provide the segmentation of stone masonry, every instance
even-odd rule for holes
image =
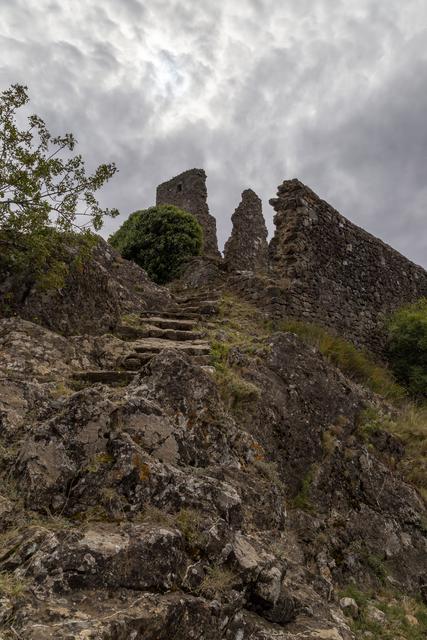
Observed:
[[[269,201],[276,211],[274,219],[276,230],[267,251],[267,233],[263,217],[261,200],[250,188],[242,193],[242,200],[232,216],[233,231],[225,246],[223,265],[216,259],[210,266],[218,271],[219,280],[225,266],[228,273],[227,280],[229,287],[275,317],[291,317],[324,325],[359,345],[381,354],[385,345],[384,321],[396,308],[427,295],[427,272],[375,237],[353,224],[297,179],[284,181],[278,188],[278,197]],[[157,190],[157,204],[173,204],[193,213],[203,226],[205,237],[205,257],[219,258],[215,220],[209,213],[207,202],[206,175],[202,169],[191,169],[160,185]]]
[[[331,327],[357,344],[365,345],[375,350],[380,350],[383,338],[382,325],[385,316],[400,306],[427,295],[427,272],[372,235],[350,222],[297,179],[284,181],[278,188],[278,197],[270,201],[276,212],[275,218],[276,232],[270,244],[270,275],[281,290],[280,296],[284,313]]]
[[[253,190],[249,189],[242,192],[242,201],[233,213],[232,220],[233,226],[232,233],[224,248],[224,257],[229,269],[239,271],[245,271],[266,272],[268,268],[268,255],[267,230],[262,212],[262,201]]]
[[[206,174],[203,169],[190,169],[171,179],[157,186],[156,205],[167,204],[174,205],[194,215],[203,228],[204,236],[204,255],[211,257],[221,257],[218,249],[216,227],[216,220],[209,212],[207,201]]]

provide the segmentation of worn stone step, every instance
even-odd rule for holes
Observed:
[[[144,311],[140,313],[140,318],[145,319],[154,316],[170,320],[185,320],[198,321],[202,318],[200,313],[192,313],[184,312],[180,310],[171,310],[169,309],[161,312],[155,311]]]
[[[202,333],[189,330],[173,329],[164,328],[146,325],[148,326],[141,328],[124,325],[121,325],[115,329],[115,334],[122,339],[134,340],[151,337],[158,338],[162,338],[167,340],[180,341],[187,341],[201,339]]]
[[[135,353],[130,354],[122,361],[120,366],[125,370],[139,371],[152,357],[157,353],[153,352]]]
[[[209,355],[210,351],[210,345],[204,341],[184,342],[179,342],[154,338],[147,338],[139,341],[134,347],[135,352],[140,353],[144,353],[151,352],[158,353],[164,349],[175,349],[191,355]]]
[[[191,303],[213,303],[218,304],[220,298],[220,294],[216,294],[215,292],[208,292],[210,293],[195,295],[184,296],[178,295],[174,296],[174,301],[179,305]]]
[[[214,315],[218,313],[218,305],[215,303],[208,302],[203,304],[195,306],[182,306],[180,309],[180,313],[191,314],[197,314],[202,316],[209,315]]]
[[[72,379],[76,381],[88,383],[100,383],[113,385],[128,384],[131,382],[135,375],[135,371],[121,370],[104,370],[92,371],[88,371],[74,372],[72,375]]]
[[[165,318],[157,316],[151,316],[144,318],[140,318],[141,324],[148,324],[162,328],[167,329],[175,329],[191,331],[196,327],[197,323],[193,320],[182,320],[174,318]]]
[[[159,353],[149,352],[136,352],[131,354],[124,360],[122,364],[123,368],[127,370],[131,370],[137,372],[155,356]],[[210,355],[191,355],[190,353],[191,361],[195,364],[201,365],[205,366],[210,365],[211,361]]]

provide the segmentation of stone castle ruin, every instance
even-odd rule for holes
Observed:
[[[220,253],[218,249],[216,226],[216,220],[209,212],[207,201],[206,174],[203,169],[193,169],[184,172],[168,181],[163,183],[157,187],[156,200],[156,205],[167,204],[174,205],[194,215],[203,228],[204,236],[204,255],[214,257],[220,257]]]
[[[205,261],[216,258],[216,269],[227,272],[230,286],[277,317],[289,316],[324,325],[342,334],[359,346],[366,346],[375,351],[381,351],[384,342],[383,325],[386,316],[398,307],[427,295],[427,272],[378,239],[349,221],[297,179],[284,181],[278,188],[277,197],[269,200],[275,211],[275,234],[268,246],[261,200],[250,188],[242,193],[242,200],[232,216],[233,227],[231,235],[224,248],[224,260],[220,259],[217,242],[215,220],[209,213],[207,202],[206,175],[202,169],[192,169],[157,187],[157,203],[175,204],[194,214],[203,227],[205,236]]]
[[[232,216],[232,233],[224,248],[224,260],[231,269],[238,270],[247,270],[265,274],[268,270],[268,253],[267,230],[262,212],[262,202],[254,191],[249,189],[242,192],[242,199]]]

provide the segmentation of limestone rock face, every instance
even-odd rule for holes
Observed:
[[[157,205],[166,204],[174,205],[194,215],[203,228],[204,236],[204,244],[203,251],[206,256],[220,257],[217,241],[216,220],[209,212],[207,201],[206,174],[203,169],[191,169],[182,173],[168,181],[163,183],[157,187],[156,202]]]
[[[170,303],[170,295],[167,290],[158,286],[150,280],[144,270],[134,263],[123,259],[104,239],[100,238],[82,269],[71,268],[62,288],[46,291],[38,289],[36,283],[31,281],[20,281],[15,273],[5,274],[0,272],[0,301],[7,298],[8,302],[7,306],[0,305],[0,317],[16,315],[65,335],[71,335],[84,333],[95,334],[113,330],[122,315],[148,309],[160,308]]]
[[[232,233],[224,248],[224,259],[231,270],[266,272],[268,268],[268,255],[267,230],[262,212],[262,202],[253,190],[243,190],[241,202],[233,214],[232,219],[233,226]]]

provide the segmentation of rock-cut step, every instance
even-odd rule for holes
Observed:
[[[202,333],[186,329],[168,328],[154,326],[147,323],[147,327],[137,327],[125,325],[118,326],[114,331],[115,335],[124,340],[135,340],[147,338],[160,338],[179,342],[182,341],[192,341],[200,339],[202,337]]]
[[[155,338],[146,338],[138,341],[133,347],[136,353],[148,353],[155,354],[165,349],[173,349],[193,356],[210,355],[210,345],[206,342],[201,340],[193,341],[186,341],[182,342]]]
[[[120,370],[98,370],[94,371],[88,370],[87,371],[75,372],[72,375],[72,380],[83,383],[92,384],[100,383],[113,386],[128,385],[136,375],[136,371]]]
[[[145,364],[146,364],[157,354],[152,352],[136,352],[128,355],[123,361],[121,366],[122,366],[124,370],[137,372],[141,370]],[[195,364],[202,366],[210,365],[211,361],[210,355],[206,354],[200,355],[190,355],[191,361]]]
[[[195,313],[184,312],[178,309],[170,310],[160,311],[157,310],[153,311],[149,310],[140,312],[140,320],[146,320],[155,316],[157,318],[169,321],[170,320],[183,321],[185,320],[193,322],[197,322],[201,320],[202,316],[199,312]]]
[[[154,315],[142,318],[140,318],[140,324],[147,324],[155,326],[165,329],[175,329],[179,330],[190,331],[195,328],[197,323],[192,319],[180,319],[169,317],[162,317]]]

